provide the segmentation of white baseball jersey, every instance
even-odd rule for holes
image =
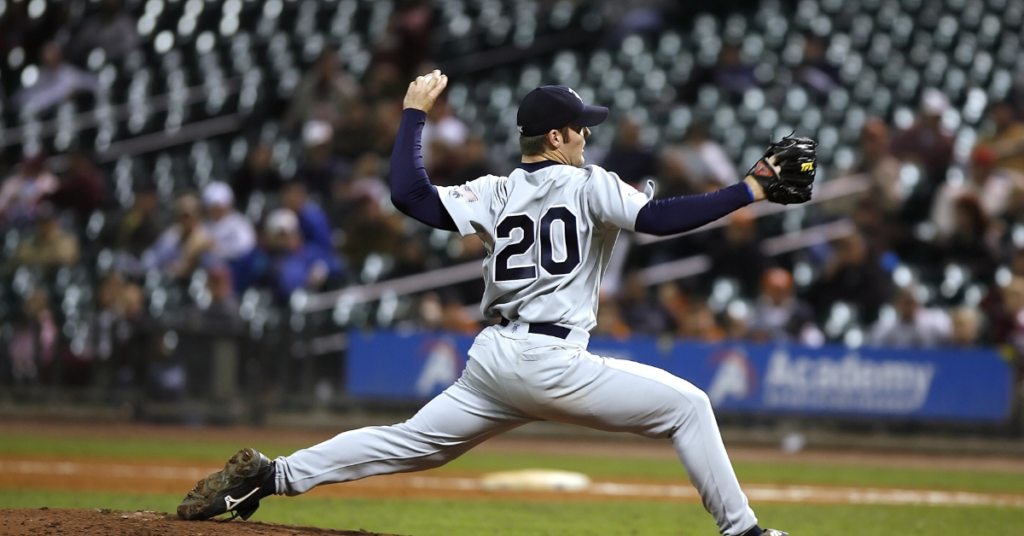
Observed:
[[[653,182],[640,192],[600,166],[550,165],[533,172],[517,169],[507,177],[485,176],[460,186],[438,188],[443,203],[463,236],[479,234],[489,254],[483,263],[485,291],[481,307],[484,314],[532,323],[553,323],[590,330],[595,327],[600,285],[620,229],[633,230],[637,214],[653,195]]]

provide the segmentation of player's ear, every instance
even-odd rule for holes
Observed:
[[[563,140],[561,133],[557,130],[552,129],[548,132],[546,136],[547,141],[549,145],[553,148],[558,148]]]

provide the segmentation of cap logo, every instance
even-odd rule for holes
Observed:
[[[576,91],[571,88],[565,88],[573,95],[582,103],[584,103],[583,99],[582,99]]]

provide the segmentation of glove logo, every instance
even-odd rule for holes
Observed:
[[[801,164],[800,172],[813,171],[814,169],[814,163],[812,162],[806,162]]]
[[[774,174],[770,167],[762,160],[755,165],[754,174],[758,176],[767,177],[772,177]]]

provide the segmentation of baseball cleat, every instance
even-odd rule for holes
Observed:
[[[239,516],[245,521],[258,509],[260,499],[270,493],[261,493],[261,487],[274,470],[272,462],[268,458],[252,448],[245,448],[237,453],[228,460],[223,470],[214,473],[199,481],[177,508],[178,517],[185,520],[205,520],[227,512],[232,512],[233,516],[229,520]]]
[[[762,536],[788,536],[788,533],[775,529],[765,529],[762,534]]]

